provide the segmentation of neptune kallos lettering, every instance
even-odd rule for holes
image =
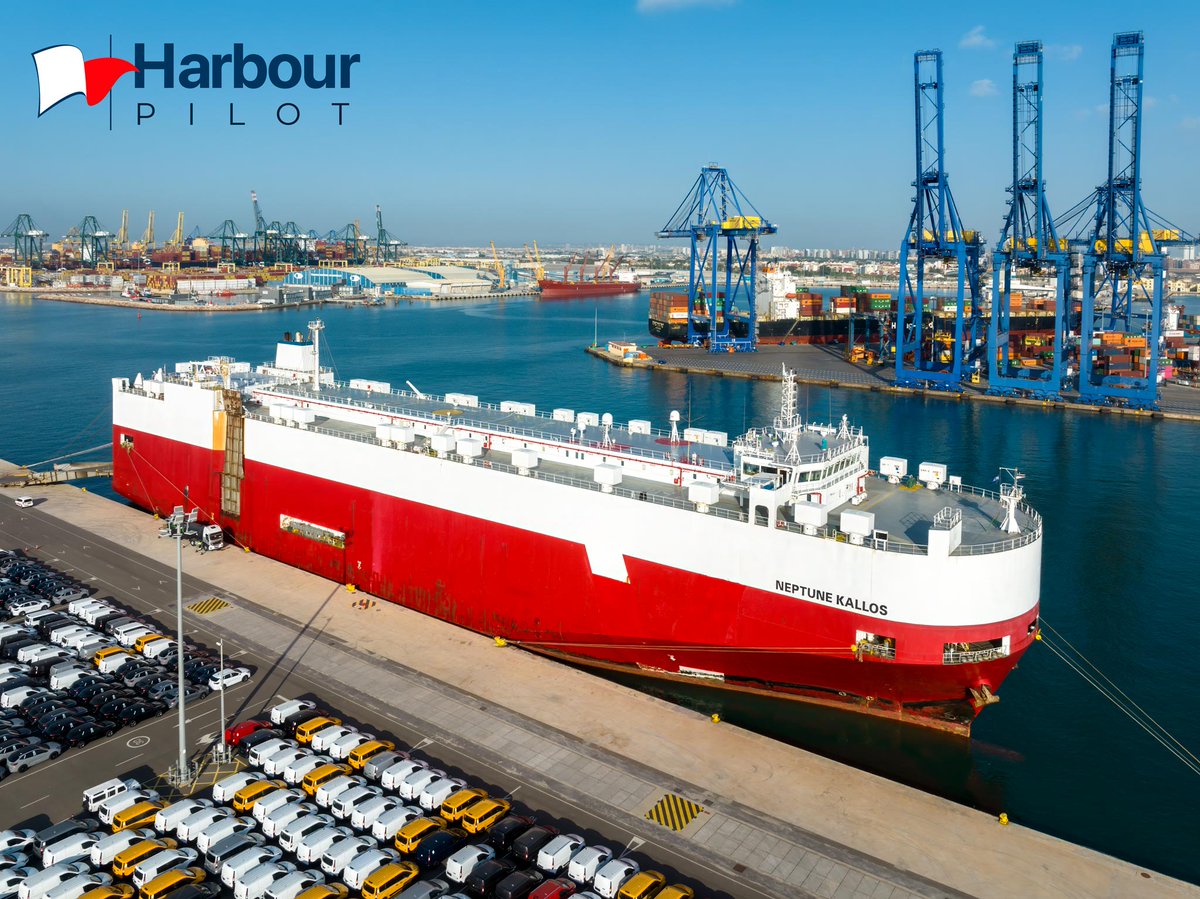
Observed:
[[[830,591],[818,589],[786,581],[776,580],[775,589],[781,592],[800,596],[813,600],[867,614],[885,617],[889,614],[887,605],[874,602],[867,602],[851,596]]]
[[[175,43],[164,43],[160,50],[148,55],[145,43],[136,43],[135,48],[135,87],[146,87],[148,72],[160,76],[163,88],[206,89],[212,88],[257,89],[267,86],[283,89],[302,87],[313,89],[346,89],[350,87],[353,66],[361,61],[361,54],[279,54],[268,58],[256,53],[246,53],[244,43],[234,43],[231,53],[204,54],[190,53],[179,56],[177,71]]]

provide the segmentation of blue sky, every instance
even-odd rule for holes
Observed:
[[[819,4],[762,0],[582,0],[574,3],[509,1],[500,3],[66,4],[8,6],[0,36],[0,109],[6,124],[2,226],[23,211],[56,236],[90,212],[114,230],[124,207],[139,235],[149,209],[156,209],[160,239],[172,230],[177,210],[206,232],[231,217],[244,229],[252,225],[248,191],[256,188],[267,216],[324,232],[359,217],[366,227],[381,202],[388,228],[413,244],[650,243],[706,162],[719,161],[764,214],[779,225],[778,245],[895,247],[907,222],[913,173],[912,53],[937,46],[946,53],[948,171],[964,224],[995,238],[1003,214],[1011,141],[1011,53],[1014,40],[1039,39],[1046,43],[1046,172],[1053,209],[1065,210],[1104,178],[1109,51],[1113,31],[1143,29],[1147,41],[1144,182],[1148,206],[1191,230],[1200,229],[1200,4],[1164,2],[1143,13],[1135,4],[1103,2],[1011,5],[935,4],[921,17],[901,3]],[[37,84],[30,52],[55,44],[78,44],[86,58],[106,55],[111,32],[116,56],[132,59],[137,40],[153,55],[173,40],[177,55],[229,53],[235,40],[258,54],[361,53],[348,90],[176,90],[136,89],[128,75],[113,90],[114,131],[107,131],[107,107],[90,108],[76,96],[37,119]],[[301,121],[289,129],[275,123],[275,108],[289,100],[300,107]],[[155,117],[138,128],[134,122],[137,101],[155,103]],[[351,103],[339,128],[333,100]],[[245,126],[229,127],[229,102]],[[196,126],[187,126],[188,103],[195,103]]]

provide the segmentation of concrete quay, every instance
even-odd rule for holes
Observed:
[[[534,784],[608,823],[607,831],[625,835],[651,857],[666,855],[689,859],[702,881],[736,896],[906,897],[955,895],[1055,897],[1200,896],[1200,889],[1102,854],[941,799],[708,718],[397,606],[347,592],[343,586],[231,546],[218,553],[185,555],[185,599],[209,589],[232,604],[227,610],[188,621],[226,633],[286,668],[297,668],[373,709],[407,719],[412,729],[508,773],[510,780]],[[15,491],[0,491],[5,508],[4,546],[22,533],[83,551],[101,547],[152,583],[174,564],[174,545],[156,537],[157,523],[139,511],[73,487],[23,489],[40,500],[35,510],[11,510]],[[646,819],[646,812],[668,792],[698,803],[705,810],[677,834]]]
[[[846,361],[837,345],[761,345],[756,353],[711,353],[701,347],[643,347],[650,357],[648,361],[622,359],[607,350],[607,344],[585,348],[589,354],[615,365],[646,370],[759,380],[781,380],[781,365],[795,369],[798,381],[802,383],[953,401],[964,401],[1069,411],[1084,414],[1116,414],[1148,419],[1174,419],[1200,422],[1200,390],[1167,383],[1161,387],[1160,411],[1152,412],[1113,406],[1099,406],[1066,401],[1058,402],[988,395],[986,379],[981,385],[963,384],[961,392],[896,386],[893,366],[872,366]]]

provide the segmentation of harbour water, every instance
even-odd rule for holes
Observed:
[[[801,409],[813,419],[832,419],[845,413],[870,434],[873,460],[884,454],[944,462],[967,482],[988,487],[1002,465],[1020,465],[1031,501],[1045,518],[1042,618],[1194,752],[1200,745],[1200,718],[1194,713],[1192,640],[1200,631],[1200,568],[1190,518],[1200,506],[1199,429],[1193,424],[896,397],[812,387],[801,390]],[[1193,882],[1200,882],[1199,779],[1043,646],[1035,646],[999,691],[1003,701],[983,711],[970,741],[785,701],[721,697],[702,691],[677,691],[672,698],[746,727],[991,812]],[[774,416],[778,384],[636,371],[603,364],[581,351],[593,338],[645,340],[646,295],[594,300],[482,302],[323,309],[325,361],[343,376],[413,383],[426,392],[466,391],[494,401],[509,399],[651,419],[661,426],[673,408],[696,426],[736,432]],[[1,457],[29,463],[109,441],[110,380],[213,354],[265,361],[282,332],[303,329],[313,310],[274,310],[256,314],[164,314],[33,301],[28,295],[0,294]]]

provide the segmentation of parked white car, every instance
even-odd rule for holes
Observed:
[[[581,850],[585,847],[585,841],[582,836],[575,834],[562,834],[554,837],[541,848],[536,857],[536,867],[549,874],[554,875],[566,868],[571,859]]]
[[[410,759],[399,762],[383,771],[380,777],[380,783],[385,789],[396,790],[406,777],[418,770],[428,768],[428,763],[418,760]]]
[[[90,858],[93,866],[98,867],[106,867],[112,863],[116,855],[133,845],[141,841],[154,838],[156,834],[152,828],[142,828],[140,829],[120,831],[103,837],[92,847]]]
[[[356,808],[367,801],[381,796],[382,792],[379,787],[372,785],[358,785],[341,792],[330,805],[330,811],[337,818],[341,820],[348,820]]]
[[[165,849],[150,856],[135,867],[131,880],[135,887],[140,888],[159,875],[167,871],[187,867],[195,863],[198,857],[198,853],[195,849],[181,847],[174,849]]]
[[[414,772],[404,779],[397,788],[397,792],[403,799],[412,800],[416,798],[424,787],[438,778],[446,776],[446,772],[430,768]]]
[[[245,667],[235,667],[233,668],[226,668],[214,673],[210,678],[208,683],[209,689],[214,691],[231,688],[251,678],[251,670]]]
[[[156,790],[130,789],[116,794],[100,802],[96,809],[97,815],[102,823],[111,825],[115,816],[119,812],[140,802],[158,799],[159,795]]]
[[[84,861],[75,863],[54,865],[30,877],[19,887],[17,895],[19,899],[42,899],[54,888],[80,874],[90,873],[90,865]]]
[[[454,793],[463,788],[467,784],[463,779],[441,776],[427,783],[416,796],[417,804],[426,811],[431,811],[440,808],[441,804]]]
[[[365,784],[365,779],[355,775],[340,775],[323,784],[318,788],[314,797],[318,805],[328,809],[334,800],[343,792],[353,787]]]
[[[409,756],[404,751],[390,750],[376,754],[369,759],[362,772],[367,779],[375,782],[379,781],[384,771],[396,764],[408,760]]]
[[[353,832],[350,828],[342,826],[327,826],[310,833],[298,841],[295,847],[295,853],[298,860],[303,863],[317,863],[328,847],[335,841],[344,837],[353,836]]]
[[[45,899],[75,899],[96,888],[109,885],[114,881],[109,873],[94,873],[89,871],[88,873],[79,874],[55,886],[45,894]]]
[[[249,848],[235,855],[222,864],[220,871],[221,881],[227,887],[233,889],[240,878],[262,864],[279,860],[283,852],[277,847],[269,845],[263,845]]]
[[[131,648],[140,637],[150,635],[156,633],[153,629],[144,625],[134,627],[119,629],[114,635],[120,645],[127,648]]]
[[[289,802],[273,810],[261,822],[261,828],[264,835],[272,838],[278,836],[287,825],[298,818],[317,813],[316,805],[306,802]]]
[[[382,795],[374,797],[355,807],[350,817],[351,826],[359,830],[371,830],[378,819],[387,812],[401,805],[400,800],[392,796]]]
[[[372,848],[374,843],[370,843],[365,851],[360,852],[344,865],[340,873],[340,880],[352,890],[360,891],[366,878],[372,873],[384,865],[401,859],[399,853],[391,849]]]
[[[10,899],[17,896],[19,888],[27,879],[39,873],[39,868],[25,865],[0,869],[0,895],[6,899]]]
[[[212,800],[186,798],[177,801],[158,811],[155,817],[155,829],[165,834],[174,834],[177,829],[187,818],[204,809],[211,808],[213,804]]]
[[[591,883],[599,869],[613,858],[613,851],[602,844],[585,848],[576,854],[570,861],[568,865],[567,876],[576,883],[582,885]]]
[[[143,656],[149,660],[156,660],[160,656],[169,650],[178,646],[177,642],[172,639],[169,638],[161,640],[154,640],[147,644],[143,649]]]
[[[321,869],[327,874],[333,876],[340,875],[344,868],[349,864],[359,855],[376,848],[375,842],[369,838],[355,835],[334,840],[323,853],[321,859]]]
[[[329,745],[327,751],[336,760],[345,760],[353,750],[366,743],[373,741],[375,736],[364,733],[353,733],[346,735]]]
[[[295,699],[282,702],[272,707],[269,711],[270,721],[274,724],[281,724],[288,717],[298,712],[311,710],[317,708],[316,703],[308,700]]]
[[[176,835],[179,840],[187,842],[196,842],[199,834],[218,821],[234,817],[234,813],[232,809],[225,807],[207,807],[197,811],[183,820],[176,829]]]
[[[311,742],[313,750],[319,752],[327,752],[332,744],[343,737],[358,732],[354,728],[343,725],[330,725],[316,732]]]
[[[372,826],[371,833],[378,841],[391,840],[405,824],[423,814],[422,810],[416,807],[407,805],[399,805],[380,815]]]
[[[264,760],[277,752],[286,749],[295,749],[298,745],[295,741],[277,737],[263,741],[249,750],[246,756],[247,762],[252,767],[261,768]]]
[[[255,823],[251,818],[238,816],[220,819],[198,833],[196,840],[197,849],[202,853],[207,854],[210,849],[220,841],[235,834],[249,832],[255,830]]]
[[[311,755],[309,751],[296,747],[284,747],[263,760],[262,770],[266,775],[273,777],[281,775],[287,765]]]
[[[620,858],[609,861],[599,869],[593,881],[593,890],[604,899],[615,899],[622,884],[640,870],[638,864],[629,858]]]
[[[332,816],[323,813],[319,813],[300,817],[286,824],[280,832],[278,842],[281,847],[290,852],[295,852],[300,844],[309,836],[334,824]]]
[[[495,851],[492,847],[482,844],[472,844],[464,847],[453,854],[447,859],[445,870],[447,878],[455,883],[464,883],[467,878],[476,866],[495,857]]]
[[[234,899],[260,899],[275,882],[292,873],[297,871],[296,866],[290,862],[282,861],[273,861],[259,865],[243,875],[239,878],[234,890]]]
[[[306,774],[324,764],[332,762],[331,757],[321,754],[309,754],[304,757],[287,764],[281,772],[282,778],[288,784],[296,784],[301,782]]]
[[[228,803],[239,790],[253,782],[264,779],[258,772],[247,772],[243,771],[229,776],[217,782],[213,787],[212,796],[213,800],[220,803]]]
[[[43,849],[41,857],[43,869],[57,864],[74,862],[90,858],[92,849],[104,835],[101,831],[93,831],[71,835],[48,845]]]
[[[322,872],[313,870],[304,870],[302,871],[295,871],[274,882],[264,895],[264,899],[293,899],[310,887],[324,883],[325,878]]]
[[[302,803],[306,794],[300,788],[284,788],[273,791],[255,803],[251,810],[252,817],[260,823],[266,820],[269,814],[285,805]]]

